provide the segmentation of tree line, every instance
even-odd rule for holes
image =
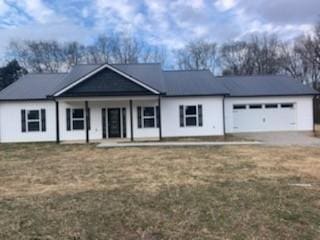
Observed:
[[[77,42],[62,43],[55,41],[12,41],[8,49],[8,56],[17,60],[21,66],[31,72],[57,72],[69,70],[73,65],[81,63],[89,64],[116,63],[142,63],[159,62],[170,68],[188,70],[195,70],[210,69],[213,73],[221,75],[288,74],[299,80],[310,84],[319,89],[320,83],[320,22],[316,24],[312,33],[301,36],[291,41],[286,42],[281,40],[275,35],[261,34],[263,35],[253,35],[244,41],[236,41],[219,44],[210,41],[200,40],[195,40],[188,43],[184,48],[168,53],[167,48],[148,44],[142,40],[132,37],[123,36],[118,33],[110,36],[100,35],[92,45],[84,45]]]

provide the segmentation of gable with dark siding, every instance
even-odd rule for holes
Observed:
[[[153,95],[153,93],[139,85],[111,70],[106,68],[102,70],[94,75],[90,77],[81,83],[70,89],[61,95],[62,97],[87,96],[116,96],[149,95]]]

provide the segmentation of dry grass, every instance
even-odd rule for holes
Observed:
[[[320,239],[320,148],[292,147],[230,146],[224,147],[97,149],[92,145],[19,144],[15,145],[0,145],[0,239],[172,239]],[[312,187],[307,188],[288,186],[292,183],[311,183]]]

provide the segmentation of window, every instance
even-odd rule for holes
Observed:
[[[236,110],[246,109],[246,105],[233,105],[233,109]]]
[[[82,109],[72,109],[72,129],[75,130],[83,130],[84,128],[84,121],[85,123],[84,114],[84,110]]]
[[[186,126],[197,126],[197,117],[198,119],[197,112],[197,106],[186,106],[185,109],[185,120]]]
[[[265,108],[268,109],[273,109],[278,108],[278,104],[265,104]]]
[[[40,117],[39,110],[29,110],[31,111],[27,111],[27,129],[29,132],[36,131],[40,131]]]
[[[181,105],[179,108],[180,116],[180,126],[182,127],[186,126],[190,127],[195,126],[202,126],[203,124],[203,116],[202,105],[191,105],[185,106]]]
[[[21,110],[21,118],[22,128],[22,132],[33,132],[46,131],[46,113],[45,109],[40,109],[42,110]]]
[[[293,108],[294,106],[294,104],[281,104],[281,108]]]
[[[157,107],[151,106],[153,107],[139,107],[137,108],[138,116],[138,128],[151,128],[158,127],[159,125],[159,117],[160,113],[159,112],[159,108]]]
[[[85,118],[84,109],[80,108],[76,109],[71,109],[70,108],[66,109],[67,130],[69,131],[72,130],[84,130],[85,126]],[[90,122],[90,112],[88,112],[89,116],[88,115],[89,124]],[[89,125],[88,123],[88,127],[90,127],[90,123]]]
[[[250,107],[248,108],[253,109],[262,109],[262,105],[260,104],[253,104],[248,106]]]
[[[143,110],[143,124],[144,128],[151,128],[155,127],[155,111],[154,107],[144,107]]]

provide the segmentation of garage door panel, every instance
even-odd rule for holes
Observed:
[[[283,108],[281,104],[277,104],[277,107],[272,104],[263,104],[263,107],[260,109],[252,109],[248,104],[245,109],[233,109],[233,122],[234,132],[249,132],[272,131],[286,131],[295,130],[297,125],[296,122],[297,117],[296,114],[296,108],[291,103],[292,107],[287,107],[290,105],[285,105],[287,106]],[[256,104],[249,104],[254,105]]]

